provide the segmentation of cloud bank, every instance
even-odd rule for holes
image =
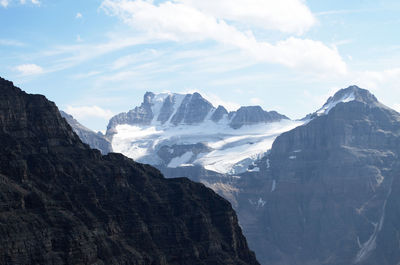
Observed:
[[[238,0],[222,0],[217,2],[208,0],[203,1],[185,0],[168,1],[156,5],[153,1],[135,0],[104,0],[101,6],[109,15],[116,16],[136,31],[144,34],[153,41],[163,42],[168,41],[181,43],[209,41],[232,48],[236,48],[261,62],[283,65],[287,67],[306,72],[317,73],[343,74],[347,72],[347,66],[335,46],[327,46],[323,42],[300,38],[298,36],[310,29],[317,21],[303,1],[297,0],[284,0],[279,2],[275,1],[250,0],[245,2]],[[253,34],[258,29],[265,29],[294,34],[273,44]]]

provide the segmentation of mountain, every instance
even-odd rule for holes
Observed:
[[[354,85],[336,92],[320,109],[298,121],[291,121],[282,116],[280,120],[267,121],[267,115],[258,107],[245,107],[240,111],[229,113],[222,105],[215,109],[202,100],[204,121],[187,124],[183,118],[180,123],[171,123],[165,118],[163,124],[156,123],[162,111],[153,111],[156,101],[161,105],[174,103],[174,94],[160,97],[173,98],[167,103],[162,100],[153,101],[161,96],[150,97],[146,108],[152,113],[146,124],[135,122],[123,125],[124,121],[110,122],[108,135],[113,135],[112,142],[114,148],[138,160],[142,159],[156,166],[168,177],[184,176],[203,183],[229,200],[237,211],[240,223],[251,247],[262,264],[281,265],[347,265],[351,264],[370,265],[398,265],[400,261],[399,237],[400,231],[400,165],[399,161],[400,145],[400,114],[380,103],[372,93]],[[144,113],[136,108],[136,113]],[[173,117],[171,110],[167,116]]]
[[[87,144],[93,148],[100,150],[103,155],[107,154],[113,151],[112,150],[111,144],[105,136],[100,132],[96,133],[93,131],[87,128],[81,124],[75,119],[70,115],[64,112],[65,111],[60,111],[61,116],[66,119],[66,120],[75,132],[83,142]]]
[[[113,150],[124,154],[140,162],[152,164],[160,168],[195,167],[200,166],[207,170],[222,174],[234,174],[245,172],[254,160],[258,159],[272,144],[277,135],[303,123],[302,121],[292,121],[285,116],[273,111],[267,112],[258,106],[242,107],[233,112],[229,112],[222,106],[215,107],[198,93],[182,95],[169,93],[157,94],[147,92],[141,105],[126,113],[122,113],[115,116],[110,120],[106,135],[111,142]]]
[[[400,264],[400,254],[399,237],[400,233],[399,192],[400,117],[399,113],[383,105],[367,90],[353,86],[339,91],[320,109],[310,116],[311,120],[303,125],[282,134],[276,138],[269,153],[258,162],[259,172],[246,172],[235,185],[240,192],[236,198],[239,220],[250,243],[262,264],[299,264],[344,265],[355,264],[370,265],[374,264],[391,265]]]
[[[137,163],[120,154],[110,153],[104,156],[97,150],[93,150],[83,143],[61,116],[57,107],[43,96],[26,94],[6,80],[0,78],[0,250],[0,264],[179,264],[258,264],[253,253],[249,249],[237,221],[235,213],[228,202],[203,185],[194,183],[185,178],[175,179],[165,179],[154,167]]]

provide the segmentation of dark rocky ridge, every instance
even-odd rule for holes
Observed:
[[[75,132],[83,142],[87,144],[93,148],[100,150],[103,155],[107,154],[111,152],[112,152],[112,148],[111,144],[101,132],[96,133],[93,131],[87,128],[81,124],[75,119],[74,120],[73,116],[66,113],[62,111],[60,111],[61,116],[66,119],[66,120]]]
[[[186,264],[258,264],[249,248],[237,222],[236,216],[229,203],[201,184],[196,184],[186,179],[166,179],[153,167],[136,163],[121,155],[111,153],[105,156],[83,144],[60,114],[56,106],[43,96],[26,94],[4,79],[0,80],[0,195],[0,264]]]
[[[399,237],[400,233],[399,159],[400,149],[400,115],[377,101],[375,97],[366,90],[354,86],[340,91],[329,100],[340,98],[348,92],[355,93],[354,101],[339,103],[325,115],[317,116],[307,124],[296,128],[279,136],[275,141],[269,154],[258,164],[260,172],[244,175],[237,185],[242,192],[238,195],[238,216],[250,245],[256,252],[261,264],[342,265],[356,264],[369,265],[377,264],[388,265],[397,265],[400,261]]]

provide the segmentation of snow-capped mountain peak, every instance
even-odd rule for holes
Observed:
[[[309,119],[318,116],[327,115],[337,104],[342,103],[347,103],[353,101],[357,101],[362,102],[366,104],[376,104],[379,102],[374,95],[367,90],[360,88],[354,85],[340,90],[330,97],[323,106],[314,113],[307,116],[305,119]]]
[[[143,103],[126,113],[122,113],[115,116],[110,120],[107,132],[108,138],[112,141],[113,151],[122,153],[138,161],[173,168],[186,165],[200,165],[207,169],[221,173],[245,171],[251,163],[270,148],[274,139],[282,132],[297,126],[302,122],[292,121],[285,116],[273,111],[265,111],[259,106],[240,107],[237,111],[229,112],[222,106],[215,107],[198,93],[188,94],[181,94],[169,93],[155,94],[148,91],[144,96]]]
[[[210,121],[217,123],[229,124],[232,128],[237,129],[243,126],[261,123],[269,123],[289,118],[274,111],[267,112],[258,106],[243,107],[233,112],[229,112],[222,106],[215,107],[198,93],[188,94],[165,93],[155,94],[151,92],[147,92],[144,96],[143,103],[139,106],[125,113],[121,113],[115,116],[110,120],[107,131],[107,136],[112,136],[117,125],[121,125],[126,124],[130,125],[149,126],[167,127],[183,125],[196,125]]]
[[[351,92],[341,95],[341,97],[332,97],[324,104],[322,108],[321,108],[316,112],[318,116],[324,115],[328,114],[331,109],[335,107],[338,103],[344,103],[349,102],[355,100],[355,96],[354,91],[351,91]]]

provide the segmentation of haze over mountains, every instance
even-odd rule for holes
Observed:
[[[167,94],[163,95],[146,94],[142,106],[112,118],[107,131],[107,139],[111,141],[113,150],[123,153],[137,160],[157,166],[167,176],[186,176],[207,185],[231,201],[238,213],[240,223],[249,242],[262,264],[324,264],[328,265],[369,264],[397,265],[400,261],[399,241],[400,227],[399,168],[398,159],[400,151],[400,114],[382,104],[369,92],[356,86],[351,86],[336,93],[319,109],[299,121],[292,121],[282,114],[264,111],[258,107],[244,107],[235,112],[229,113],[222,107],[214,107],[198,94],[188,95]]]

